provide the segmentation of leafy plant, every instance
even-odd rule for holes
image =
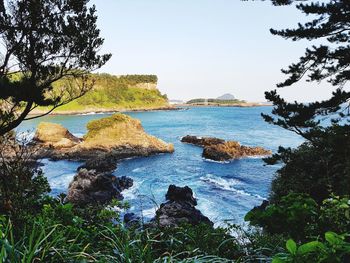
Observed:
[[[350,243],[346,241],[346,237],[348,237],[348,234],[339,235],[333,232],[326,232],[324,236],[325,236],[325,242],[323,242],[316,240],[308,242],[298,246],[294,240],[290,239],[286,242],[286,252],[276,254],[273,259],[271,263],[288,263],[292,262],[298,263],[319,262],[317,263],[330,262],[347,262],[350,258]]]

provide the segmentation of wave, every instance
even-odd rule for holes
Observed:
[[[200,177],[200,180],[214,185],[218,187],[219,188],[226,190],[231,190],[234,185],[238,185],[243,183],[240,180],[236,179],[226,179],[210,174],[205,175],[207,176]]]
[[[205,175],[207,176],[201,177],[200,176],[200,180],[213,185],[218,188],[222,190],[230,191],[240,195],[253,197],[259,199],[263,200],[266,199],[257,194],[252,194],[243,190],[244,189],[238,189],[233,186],[241,185],[244,183],[243,182],[237,179],[226,179],[210,174]]]
[[[134,180],[133,185],[133,186],[129,188],[122,191],[122,194],[125,200],[130,200],[137,199],[140,186],[143,182],[143,181],[138,182]]]
[[[216,161],[211,159],[203,158],[205,157],[201,158],[205,161],[210,162],[216,163],[225,164],[232,162],[234,160],[228,161]]]
[[[101,115],[106,114],[115,113],[115,111],[104,111],[96,112],[92,111],[92,112],[81,113],[75,114],[79,116],[94,115]]]

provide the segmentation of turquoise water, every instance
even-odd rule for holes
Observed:
[[[198,201],[198,208],[207,216],[218,224],[226,220],[237,223],[241,223],[245,214],[254,206],[260,204],[263,199],[268,197],[270,183],[278,166],[265,166],[261,158],[247,158],[225,163],[220,163],[206,160],[201,157],[202,148],[181,143],[180,138],[186,135],[213,136],[229,140],[238,140],[242,145],[255,146],[261,146],[276,152],[279,145],[288,146],[298,146],[303,140],[292,133],[266,123],[261,119],[260,112],[269,113],[272,107],[241,108],[227,107],[203,107],[176,111],[142,112],[126,113],[131,116],[140,119],[145,130],[149,133],[175,145],[175,150],[174,154],[165,154],[142,158],[137,158],[120,161],[114,175],[120,176],[125,175],[131,177],[134,181],[134,185],[131,189],[124,191],[125,200],[129,201],[132,211],[148,218],[154,215],[155,208],[163,201],[169,184],[175,184],[181,186],[187,185],[193,189]],[[86,131],[86,123],[91,120],[107,116],[109,114],[97,114],[96,115],[50,116],[26,122],[19,127],[19,131],[26,132],[33,132],[40,121],[48,121],[62,124],[75,135],[82,136]],[[77,168],[81,164],[67,161],[52,162],[44,160],[45,165],[43,169],[51,185],[53,194],[65,192]]]

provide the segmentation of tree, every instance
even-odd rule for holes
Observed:
[[[104,65],[111,58],[110,54],[99,55],[99,51],[104,41],[100,36],[100,32],[96,25],[97,16],[95,6],[88,7],[88,0],[0,0],[0,41],[3,47],[0,51],[0,136],[5,134],[18,126],[22,121],[46,115],[56,108],[73,100],[85,94],[93,86],[93,80],[87,78],[87,73]],[[39,106],[45,106],[49,109],[43,114],[36,116],[27,115]],[[53,88],[53,84],[59,80],[68,80],[58,88]],[[75,80],[75,84],[71,85],[73,79]]]
[[[271,115],[262,114],[263,118],[269,123],[283,127],[300,135],[306,139],[305,143],[296,149],[280,147],[278,153],[271,158],[266,159],[267,163],[272,164],[279,160],[285,164],[278,172],[272,183],[270,201],[276,203],[284,196],[291,192],[308,194],[319,202],[327,198],[333,193],[339,195],[350,195],[350,163],[348,159],[350,152],[350,141],[349,108],[350,93],[347,89],[347,83],[350,77],[350,2],[346,0],[329,1],[293,0],[272,0],[273,5],[293,5],[306,15],[310,15],[314,19],[304,24],[300,24],[294,29],[277,30],[271,29],[272,34],[296,41],[303,39],[311,41],[322,40],[322,44],[307,48],[305,53],[298,62],[281,71],[288,76],[284,82],[276,85],[281,88],[289,86],[303,79],[309,82],[316,82],[327,81],[335,87],[333,94],[328,100],[306,104],[297,102],[289,103],[277,94],[276,90],[265,93],[267,99],[273,102],[274,107]],[[325,118],[331,122],[324,122]]]
[[[350,77],[350,2],[346,0],[328,1],[318,2],[307,0],[272,0],[273,4],[278,5],[290,5],[297,2],[296,8],[307,15],[313,15],[314,19],[304,24],[298,24],[297,29],[276,30],[271,28],[271,33],[294,41],[305,39],[310,41],[322,39],[326,43],[306,49],[305,54],[300,58],[298,62],[290,65],[288,69],[281,70],[289,77],[283,82],[276,85],[282,87],[290,86],[304,78],[310,82],[314,82],[327,81],[337,88],[329,100],[307,104],[299,103],[289,103],[279,96],[276,91],[266,92],[266,99],[272,101],[275,107],[272,112],[275,116],[262,115],[267,122],[274,124],[295,132],[300,135],[309,140],[313,139],[315,129],[321,128],[319,117],[333,115],[332,121],[337,122],[342,118],[347,118],[349,114],[344,114],[345,109],[340,106],[350,99],[350,92],[346,91],[346,84]]]

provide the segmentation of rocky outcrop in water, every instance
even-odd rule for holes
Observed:
[[[213,226],[213,223],[196,208],[197,202],[193,195],[192,189],[187,186],[183,187],[178,187],[174,185],[170,185],[166,194],[166,198],[167,202],[161,204],[159,209],[156,212],[156,216],[151,221],[150,226],[169,227],[178,226],[185,223],[189,224],[196,225],[203,223]]]
[[[60,125],[51,123],[41,123],[38,127],[32,144],[38,149],[38,158],[50,158],[53,160],[62,160],[87,161],[81,168],[93,169],[99,172],[113,171],[116,167],[116,161],[123,158],[138,156],[147,156],[160,153],[170,153],[174,151],[173,145],[165,142],[145,132],[139,120],[135,119],[123,114],[114,114],[112,116],[92,121],[87,124],[88,133],[81,139],[74,136],[66,129]]]
[[[84,206],[90,204],[105,204],[109,202],[113,199],[122,200],[123,198],[121,192],[126,189],[131,187],[133,183],[132,179],[124,176],[122,177],[116,177],[111,174],[107,173],[99,173],[94,170],[80,169],[73,179],[71,183],[69,184],[68,193],[66,197],[66,201],[74,204],[80,206]]]
[[[225,140],[213,137],[200,137],[187,135],[181,139],[181,142],[192,144],[199,146],[203,146],[202,147],[215,145],[225,143]]]
[[[183,142],[188,143],[203,147],[203,151],[202,156],[205,158],[217,161],[224,161],[246,157],[251,156],[259,156],[270,155],[272,152],[261,147],[255,147],[241,146],[238,142],[234,141],[226,141],[218,138],[212,137],[199,137],[187,135],[180,140]]]

